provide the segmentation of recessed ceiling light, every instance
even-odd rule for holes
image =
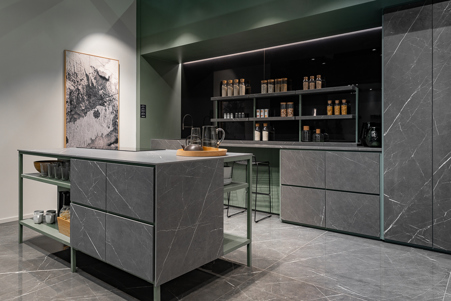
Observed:
[[[325,62],[321,63],[324,65],[327,63]]]
[[[313,61],[316,59],[314,58],[310,59]]]
[[[373,90],[371,87],[369,90]]]
[[[372,49],[372,51],[376,51],[376,49]]]

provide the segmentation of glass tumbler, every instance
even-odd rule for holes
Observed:
[[[49,163],[40,163],[40,175],[43,177],[47,177],[48,175],[48,167]]]
[[[55,177],[55,173],[56,163],[49,163],[48,168],[48,176],[49,178],[53,178]]]

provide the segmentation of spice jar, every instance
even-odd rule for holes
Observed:
[[[227,96],[227,80],[223,80],[222,82],[221,91],[221,96],[223,97]]]
[[[227,92],[227,96],[233,96],[233,80],[228,80]]]
[[[294,103],[292,102],[287,102],[287,117],[294,117]]]
[[[267,93],[267,82],[269,81],[265,80],[262,80],[261,83],[261,93],[263,94]]]
[[[309,88],[309,84],[308,77],[304,77],[303,84],[303,90],[308,90]]]
[[[261,116],[261,111],[262,110],[258,109],[256,111],[256,118],[260,118]]]
[[[280,117],[286,117],[287,113],[286,104],[286,102],[281,102],[280,105]]]
[[[269,116],[269,109],[264,109],[264,116],[261,117],[268,118]]]
[[[339,100],[335,100],[334,111],[334,115],[340,115],[340,107]]]
[[[324,137],[322,133],[321,135],[321,129],[316,129],[316,133],[313,136],[313,142],[324,142]]]
[[[281,92],[281,79],[276,79],[275,82],[275,92]]]
[[[262,136],[262,141],[268,141],[269,135],[268,125],[267,123],[263,123]]]
[[[317,75],[316,82],[316,89],[320,89],[322,88],[322,84],[321,75]]]
[[[285,92],[289,91],[287,89],[287,78],[282,78],[281,83],[281,92]]]
[[[332,100],[328,100],[327,109],[327,115],[333,115],[333,111]]]
[[[261,135],[260,124],[258,123],[255,124],[254,139],[256,141],[260,141],[261,139]]]
[[[346,115],[348,114],[347,110],[347,106],[346,99],[344,99],[342,100],[341,111],[341,115]]]
[[[243,95],[247,94],[245,92],[245,79],[240,79],[239,91],[239,95]]]
[[[239,96],[239,80],[237,79],[234,80],[233,91],[233,96]]]
[[[310,76],[309,85],[309,89],[311,90],[315,89],[315,81],[314,76]]]
[[[311,131],[310,133],[309,126],[303,126],[303,129],[301,137],[301,141],[304,142],[311,142],[312,140]]]
[[[268,93],[273,93],[274,91],[274,79],[270,79],[269,81],[268,79]]]

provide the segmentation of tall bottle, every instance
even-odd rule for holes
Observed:
[[[233,96],[233,80],[228,80],[227,92],[227,96]]]
[[[316,82],[316,89],[321,89],[322,87],[322,82],[321,75],[317,75]]]
[[[341,115],[346,115],[348,114],[347,110],[348,106],[347,107],[346,99],[344,99],[342,100],[341,111]]]
[[[262,141],[268,141],[269,135],[269,131],[267,123],[263,123],[262,136]]]
[[[238,94],[242,95],[245,95],[246,93],[246,88],[245,79],[241,78],[243,79],[240,79],[239,91],[240,93]]]
[[[255,127],[254,140],[256,141],[260,141],[261,139],[261,134],[260,125],[261,124],[257,123],[256,122]]]
[[[303,90],[308,90],[309,88],[309,84],[308,77],[304,77],[303,84]]]
[[[335,100],[334,111],[334,115],[340,115],[340,111],[341,111],[339,100]]]
[[[221,96],[223,97],[227,96],[227,80],[223,80],[222,82],[221,91]]]
[[[239,96],[239,81],[238,79],[234,79],[233,92],[233,96]]]
[[[315,89],[315,80],[314,76],[310,76],[309,85],[309,89],[311,90]]]
[[[327,111],[327,115],[333,115],[333,109],[332,100],[328,100]]]

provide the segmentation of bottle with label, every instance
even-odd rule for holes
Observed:
[[[233,96],[233,80],[228,80],[227,92],[227,96]]]
[[[315,89],[315,80],[314,76],[310,76],[309,85],[309,89],[311,90]]]
[[[221,91],[221,96],[223,97],[227,96],[227,80],[223,80],[222,82]]]
[[[267,82],[269,81],[265,80],[262,80],[261,83],[261,92],[262,94],[266,94],[267,92]]]
[[[322,133],[321,135],[321,129],[316,129],[316,133],[313,136],[313,142],[324,142],[324,137]]]
[[[309,88],[309,84],[308,77],[304,77],[303,84],[303,90],[308,90]]]
[[[322,88],[322,84],[321,75],[317,75],[316,82],[316,89],[320,89]]]
[[[245,88],[245,79],[240,79],[239,91],[240,93],[238,94],[243,95],[247,94],[246,93]]]
[[[234,91],[234,96],[239,96],[240,94],[240,92],[239,79],[234,79],[234,87],[233,85],[234,90],[233,93]]]
[[[269,136],[269,132],[268,125],[267,123],[263,123],[262,136],[262,141],[268,141]]]
[[[327,115],[333,115],[333,109],[332,100],[328,100],[327,109]]]
[[[274,79],[269,79],[268,82],[268,93],[274,93]]]
[[[304,142],[311,142],[312,140],[311,132],[309,128],[309,126],[303,126],[303,130],[301,136],[301,141]]]
[[[280,105],[280,117],[286,117],[287,115],[286,102],[281,102]]]
[[[260,125],[261,124],[257,123],[256,122],[255,127],[254,140],[256,141],[260,141],[261,139],[261,134]]]
[[[334,113],[334,115],[340,115],[340,108],[341,110],[339,100],[335,100]]]
[[[347,110],[348,106],[347,107],[346,99],[344,99],[342,100],[341,111],[341,115],[346,115],[348,114]]]

